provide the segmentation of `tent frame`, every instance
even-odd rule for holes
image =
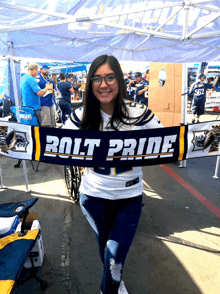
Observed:
[[[88,16],[77,18],[67,14],[54,12],[16,5],[12,5],[0,2],[0,7],[15,10],[23,11],[60,18],[60,20],[52,21],[48,21],[36,24],[7,27],[0,29],[0,33],[4,33],[28,30],[61,25],[66,24],[82,22],[87,22],[93,24],[114,28],[119,30],[123,30],[123,35],[129,33],[136,33],[144,35],[148,37],[134,49],[129,49],[121,47],[109,47],[114,49],[125,50],[134,52],[138,50],[145,50],[148,48],[138,48],[147,42],[152,36],[158,38],[176,41],[177,44],[195,39],[203,39],[211,36],[216,37],[220,36],[220,31],[207,34],[195,34],[219,17],[220,17],[220,11],[210,6],[202,6],[201,3],[212,2],[212,0],[186,0],[180,2],[165,4],[158,6],[147,7],[138,9],[131,11],[112,13],[101,14],[103,15]],[[176,8],[177,10],[172,17],[183,10],[187,11],[191,7],[206,10],[215,14],[215,15],[209,18],[206,22],[190,32],[186,33],[186,30],[188,18],[185,18],[185,23],[184,21],[182,36],[175,34],[164,33],[158,31],[172,18],[170,17],[159,27],[156,30],[152,31],[148,29],[141,29],[119,24],[115,24],[111,22],[111,18],[132,14],[143,13],[147,11],[159,10],[167,8]],[[69,41],[76,41],[90,44],[90,42],[80,38],[74,39],[69,38]],[[62,36],[56,36],[58,41],[53,43],[64,42],[68,42],[68,40],[64,41]],[[96,42],[91,43],[98,46],[104,46]],[[50,44],[52,43],[46,43],[43,45]],[[96,35],[93,39],[97,39]],[[214,47],[215,49],[219,49],[218,47]],[[170,45],[171,46],[175,45],[175,43]],[[36,44],[30,46],[36,46]]]

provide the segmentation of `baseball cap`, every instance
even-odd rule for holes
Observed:
[[[73,78],[75,76],[71,73],[67,73],[69,74],[66,74],[66,78]]]
[[[140,72],[136,72],[135,74],[135,78],[138,77],[142,77],[142,73]]]
[[[129,71],[128,74],[132,74],[132,71]]]
[[[50,67],[46,64],[44,64],[39,68],[44,69],[50,69]]]
[[[202,74],[199,74],[198,78],[201,79],[199,78],[205,77],[205,75],[201,73]]]

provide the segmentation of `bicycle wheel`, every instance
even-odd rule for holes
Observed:
[[[73,186],[73,194],[69,197],[76,203],[80,202],[79,201],[79,188],[81,181],[81,175],[80,168],[78,167],[73,166],[72,182]]]
[[[77,203],[79,202],[79,188],[81,181],[81,174],[80,169],[79,167],[71,166],[65,166],[64,168],[65,180],[68,192],[70,199]]]
[[[73,167],[71,166],[64,166],[64,169],[65,181],[69,196],[71,196],[73,192],[73,185],[72,181],[73,175]]]

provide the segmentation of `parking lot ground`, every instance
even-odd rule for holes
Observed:
[[[220,222],[218,212],[220,208],[220,183],[218,178],[213,178],[216,162],[216,157],[208,157],[186,160],[186,168],[180,168],[178,162],[165,165],[147,166],[143,167],[144,181],[144,204],[142,214],[136,235],[128,255],[124,269],[123,278],[129,294],[200,294],[218,294],[220,277]],[[40,163],[38,172],[34,172],[30,161],[26,161],[29,192],[25,192],[26,188],[23,168],[13,168],[18,160],[0,156],[3,183],[8,189],[0,189],[0,203],[14,202],[36,197],[40,198],[32,210],[38,211],[41,225],[45,252],[43,265],[38,271],[38,275],[48,282],[48,288],[43,293],[50,294],[70,293],[75,294],[99,294],[102,274],[102,265],[98,253],[98,248],[94,234],[82,213],[79,205],[69,200],[64,179],[64,166]],[[38,282],[33,279],[15,289],[14,294],[33,294],[42,293]],[[206,114],[200,118],[209,121],[217,117],[213,114]],[[213,212],[210,208],[210,203],[217,209]],[[200,195],[200,199],[194,195]]]

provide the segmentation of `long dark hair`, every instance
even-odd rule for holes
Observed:
[[[88,73],[85,93],[84,102],[84,107],[82,120],[80,126],[80,130],[97,130],[102,129],[102,120],[100,108],[100,102],[94,95],[92,89],[92,84],[91,80],[93,77],[97,69],[103,64],[108,63],[114,72],[117,77],[119,88],[118,94],[115,100],[114,109],[110,122],[111,127],[117,131],[120,124],[131,124],[128,122],[129,118],[129,112],[124,99],[126,96],[126,87],[122,71],[119,63],[117,59],[113,56],[101,55],[94,60],[91,65]]]

